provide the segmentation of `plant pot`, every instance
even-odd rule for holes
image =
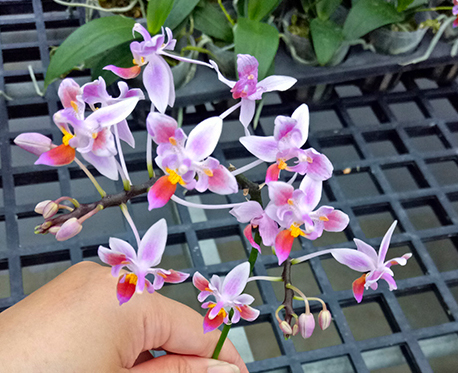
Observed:
[[[282,20],[283,32],[283,39],[288,50],[294,60],[302,64],[316,66],[318,63],[311,39],[294,34],[289,31],[289,27],[291,24],[291,19],[294,13],[293,11],[289,11]],[[347,55],[349,50],[349,45],[344,42],[331,59],[325,66],[334,66],[339,64],[344,60]],[[339,14],[334,21],[339,24],[340,16],[340,12],[335,12]]]
[[[395,31],[391,30],[391,25],[382,27],[371,32],[369,37],[370,42],[378,53],[394,55],[413,52],[421,42],[427,31],[426,28],[413,31]],[[419,24],[425,20],[430,18],[429,14],[423,13],[417,13],[415,17],[417,24]]]

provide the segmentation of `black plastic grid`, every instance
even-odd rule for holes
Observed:
[[[274,314],[281,298],[281,289],[267,282],[250,285],[249,290],[257,298],[256,305],[261,311],[260,319],[251,324],[241,322],[232,332],[248,341],[251,353],[247,363],[251,372],[353,371],[364,372],[387,366],[389,360],[406,371],[421,372],[444,371],[442,367],[452,366],[458,338],[458,202],[458,167],[456,149],[458,138],[458,84],[438,84],[422,77],[431,75],[431,69],[402,75],[401,81],[391,93],[363,92],[359,89],[367,82],[356,81],[329,87],[329,100],[309,104],[311,112],[311,133],[307,144],[329,155],[335,166],[334,177],[325,183],[323,201],[341,209],[350,215],[350,224],[343,234],[328,233],[316,242],[304,241],[294,246],[292,256],[297,257],[325,247],[355,247],[350,239],[357,237],[376,247],[393,219],[400,221],[388,255],[395,256],[411,251],[414,255],[406,267],[397,269],[398,290],[390,293],[384,284],[376,291],[367,292],[363,302],[357,306],[350,289],[351,282],[357,275],[323,256],[294,269],[293,282],[309,295],[318,295],[329,305],[334,322],[328,331],[315,333],[310,340],[304,341],[297,337],[286,342],[276,325]],[[76,167],[52,169],[44,166],[31,166],[35,157],[27,157],[11,141],[25,129],[61,138],[50,117],[59,108],[55,87],[51,87],[45,98],[30,95],[10,101],[0,98],[1,185],[0,220],[0,309],[5,309],[70,265],[86,259],[95,260],[97,245],[106,244],[111,235],[133,241],[131,233],[117,210],[104,211],[94,218],[94,227],[85,226],[82,234],[67,242],[57,242],[50,236],[33,236],[33,227],[41,222],[32,209],[37,201],[69,194],[84,202],[98,198]],[[226,273],[237,264],[247,259],[250,249],[242,237],[243,227],[225,212],[208,212],[202,215],[190,209],[170,204],[153,214],[147,212],[145,196],[133,200],[129,208],[142,233],[161,217],[166,217],[169,227],[168,247],[164,260],[176,269],[192,272],[197,270],[206,276]],[[63,9],[52,2],[29,2],[7,1],[0,12],[0,31],[36,29],[36,42],[1,44],[0,91],[31,80],[26,69],[4,70],[6,63],[40,60],[44,66],[34,69],[40,81],[49,59],[48,47],[58,43],[48,37],[46,31],[49,27],[76,27],[83,18],[69,19]],[[304,89],[290,93],[269,96],[256,133],[271,135],[276,114],[289,115],[302,101]],[[243,131],[232,115],[225,123],[224,139],[214,154],[221,161],[239,166],[253,159],[236,141]],[[144,129],[140,121],[131,120],[138,147],[127,152],[126,158],[133,180],[139,182],[146,179],[143,139]],[[186,107],[184,130],[188,131],[206,116],[221,113],[227,103],[209,103]],[[164,287],[163,293],[199,308],[189,281],[184,284]],[[266,249],[255,265],[256,275],[278,275],[277,259]],[[198,198],[205,203],[222,203],[243,201],[241,194],[228,197],[189,193],[186,198]],[[248,173],[256,181],[263,181],[265,165]],[[100,179],[108,193],[122,187]],[[190,98],[182,93],[180,102],[187,105]],[[294,302],[296,312],[302,312],[302,303]],[[272,343],[259,342],[259,337],[271,339]],[[82,79],[88,79],[86,73],[81,73]]]

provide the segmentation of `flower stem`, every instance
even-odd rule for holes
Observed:
[[[213,205],[207,204],[199,204],[190,202],[180,198],[175,195],[172,195],[171,200],[172,200],[177,203],[187,207],[197,208],[211,210],[233,208],[243,204],[244,202],[240,203],[228,204],[222,204],[218,205],[218,204]]]
[[[250,274],[252,274],[254,267],[256,261],[258,256],[259,252],[256,248],[252,248],[250,254],[248,261],[250,264]],[[254,240],[259,246],[261,243],[261,237],[259,233],[259,230],[257,229],[255,235]]]
[[[106,193],[101,187],[94,177],[91,173],[78,158],[75,157],[74,160],[86,175],[91,181],[103,199],[107,195]]]
[[[257,160],[250,163],[240,168],[235,169],[237,170],[231,171],[231,173],[235,176],[241,174],[261,164],[266,162],[260,159],[257,159]]]
[[[234,26],[235,26],[235,22],[234,21],[230,16],[222,3],[222,0],[218,0],[218,3],[221,9],[231,25]]]
[[[147,138],[147,142],[146,157],[148,174],[150,178],[153,178],[155,176],[153,167],[152,158],[152,141],[153,141],[151,136],[148,132]]]
[[[137,247],[139,248],[140,246],[140,237],[137,229],[130,215],[126,204],[124,203],[123,202],[120,206],[121,210],[123,213],[131,228],[133,232],[137,243]]]
[[[239,102],[231,107],[221,114],[220,113],[220,118],[223,119],[224,119],[228,116],[234,111],[241,106],[241,102]]]
[[[116,144],[120,161],[122,173],[120,173],[123,180],[124,190],[128,191],[129,190],[130,190],[131,181],[128,172],[123,153],[119,136],[118,131],[117,125],[113,126],[114,131]]]
[[[232,325],[230,321],[229,323],[224,325],[222,332],[216,346],[212,356],[212,359],[218,359],[220,353],[224,343],[227,337],[229,332]],[[234,313],[233,309],[231,309],[229,313],[229,320],[231,320]]]

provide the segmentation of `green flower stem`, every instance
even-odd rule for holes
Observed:
[[[222,0],[218,0],[218,3],[221,9],[231,25],[234,26],[235,26],[235,22],[230,16],[222,3]]]
[[[221,334],[212,356],[212,359],[218,359],[220,353],[224,343],[227,337],[232,325],[230,321],[229,324],[225,324],[224,326]],[[232,308],[229,314],[229,320],[231,320],[233,316],[234,312]]]
[[[256,261],[258,256],[259,252],[256,248],[252,248],[251,251],[248,261],[250,264],[250,274],[252,274],[254,267]],[[261,237],[258,230],[256,230],[255,236],[254,238],[255,242],[259,245],[261,244]]]
[[[74,160],[81,169],[91,181],[101,196],[103,198],[107,196],[106,192],[104,191],[91,173],[78,158],[75,157]]]

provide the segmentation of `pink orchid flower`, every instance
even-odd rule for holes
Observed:
[[[140,100],[144,100],[144,95],[142,89],[129,89],[128,85],[124,82],[118,82],[118,86],[120,94],[116,99],[107,93],[105,80],[99,76],[98,80],[85,84],[82,88],[82,99],[90,106],[93,111],[98,110],[94,105],[99,104],[103,107],[109,106],[131,97],[136,97]],[[129,127],[126,119],[124,119],[115,125],[120,139],[126,142],[133,148],[135,147],[135,140]]]
[[[235,177],[223,166],[215,158],[209,157],[216,147],[222,131],[222,119],[218,117],[211,117],[198,124],[187,137],[174,119],[164,114],[153,112],[148,115],[147,122],[147,129],[154,141],[158,144],[156,162],[166,175],[161,177],[150,189],[148,193],[149,209],[158,208],[164,206],[175,192],[178,183],[189,190],[195,189],[202,193],[207,189],[218,194],[229,194],[239,191]],[[194,179],[197,174],[198,180]]]
[[[217,72],[219,80],[230,87],[234,99],[241,98],[240,121],[246,129],[254,116],[255,110],[255,101],[262,99],[262,93],[274,91],[284,91],[288,89],[298,81],[294,78],[286,76],[270,76],[258,82],[258,62],[255,57],[247,54],[237,54],[237,67],[239,78],[237,82],[226,79],[220,72],[218,66],[213,60],[209,62]]]
[[[219,276],[213,275],[210,281],[209,281],[197,271],[193,277],[193,284],[200,292],[197,299],[202,302],[210,295],[215,296],[215,302],[209,301],[202,304],[202,308],[209,309],[203,321],[204,334],[216,329],[224,322],[225,324],[232,323],[236,323],[242,318],[248,321],[253,321],[259,316],[260,311],[248,306],[255,300],[250,294],[242,294],[248,280],[250,272],[250,263],[244,262],[231,270],[227,275],[222,283]],[[229,321],[229,314],[231,308],[234,312],[233,317]]]
[[[456,16],[457,16],[457,17],[453,22],[453,26],[454,28],[458,27],[458,5],[458,1],[457,0],[453,0],[453,3],[454,5],[452,9],[452,14]]]
[[[109,249],[99,245],[98,254],[103,262],[112,266],[111,274],[115,277],[119,277],[117,288],[117,295],[120,305],[130,300],[135,291],[140,294],[144,291],[146,285],[147,292],[151,293],[162,288],[165,282],[174,283],[181,283],[189,277],[189,274],[172,270],[166,270],[159,268],[152,268],[159,264],[165,249],[167,237],[167,225],[165,219],[162,219],[150,227],[141,240],[139,246],[137,254],[130,244],[120,239],[114,238],[109,238]],[[132,273],[125,273],[119,276],[120,271],[123,267],[127,267]],[[148,274],[154,274],[154,282],[152,283],[144,277]]]
[[[146,65],[143,74],[143,82],[148,93],[150,100],[161,113],[164,113],[168,105],[172,107],[175,100],[175,91],[172,73],[171,69],[163,57],[168,57],[180,61],[204,65],[211,67],[209,64],[199,61],[190,59],[167,53],[166,50],[174,50],[177,41],[173,38],[172,31],[168,28],[162,29],[162,33],[152,37],[146,29],[137,22],[133,28],[133,33],[137,32],[142,35],[144,41],[140,42],[135,41],[130,44],[130,48],[133,56],[133,66],[129,68],[121,68],[113,65],[109,65],[103,68],[125,79],[130,79],[139,75],[141,71],[141,67]],[[167,41],[165,41],[167,34]]]
[[[269,192],[269,196],[271,201],[266,208],[266,212],[269,217],[277,222],[283,229],[277,235],[275,241],[275,251],[280,265],[288,258],[295,238],[301,236],[311,240],[314,240],[322,235],[323,230],[334,232],[339,232],[345,229],[349,222],[348,215],[329,206],[323,206],[314,211],[321,198],[322,190],[322,181],[318,181],[307,175],[301,182],[299,189],[295,190],[292,185],[282,182],[272,182],[268,184]]]
[[[376,290],[378,286],[377,281],[383,279],[388,283],[390,291],[397,289],[396,283],[393,277],[394,273],[390,268],[393,265],[399,265],[404,266],[412,255],[411,253],[405,254],[401,257],[385,261],[391,238],[396,226],[397,222],[396,220],[390,227],[384,236],[381,243],[378,255],[373,247],[358,239],[353,239],[358,250],[346,249],[335,249],[330,252],[336,260],[341,263],[356,271],[365,273],[361,277],[354,281],[352,286],[355,299],[359,303],[362,301],[364,289],[370,289]]]
[[[273,246],[279,230],[277,223],[268,216],[258,202],[254,201],[249,201],[233,208],[229,213],[236,217],[237,220],[242,223],[249,223],[244,230],[244,234],[252,246],[258,250],[261,254],[261,247],[254,241],[252,231],[253,228],[258,228],[262,241],[265,246]]]
[[[241,137],[240,141],[245,148],[258,158],[267,162],[276,162],[268,168],[265,182],[277,181],[281,170],[285,170],[293,172],[297,172],[302,175],[306,174],[318,180],[328,180],[332,175],[333,167],[330,161],[325,155],[318,153],[315,149],[311,148],[304,150],[300,149],[306,142],[308,137],[309,121],[309,113],[307,105],[303,104],[294,111],[291,117],[279,116],[275,119],[274,136],[249,136]],[[294,158],[297,159],[295,166],[288,166],[287,161]]]

